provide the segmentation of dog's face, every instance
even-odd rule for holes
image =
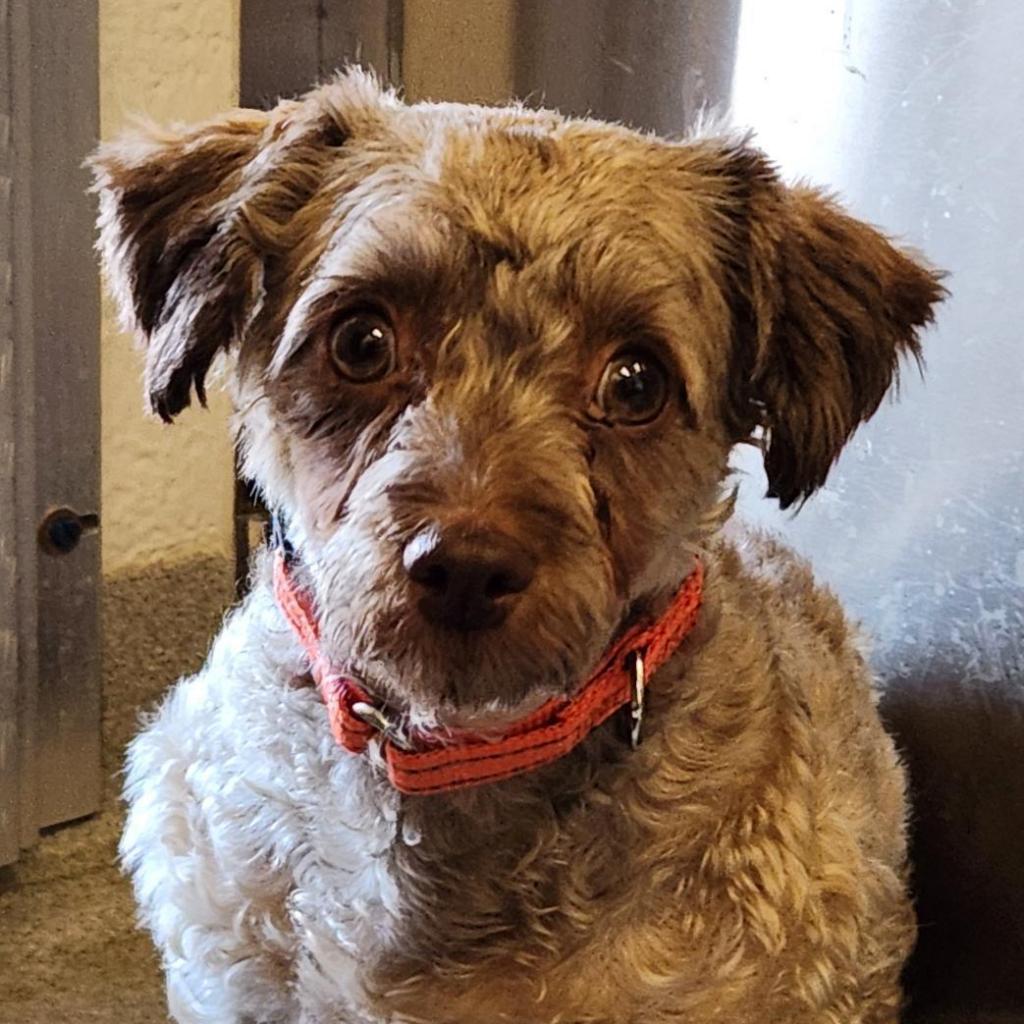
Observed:
[[[96,159],[105,263],[129,323],[146,339],[148,399],[165,420],[182,411],[219,351],[235,352],[233,382],[246,468],[292,527],[331,653],[386,698],[426,716],[447,708],[509,707],[575,687],[629,616],[661,602],[679,583],[720,510],[730,448],[761,430],[771,491],[786,506],[819,487],[851,431],[874,411],[942,291],[935,276],[813,191],[786,189],[763,156],[734,139],[670,143],[612,126],[523,110],[402,104],[356,72],[268,115],[249,111],[181,134],[148,136],[105,148]]]

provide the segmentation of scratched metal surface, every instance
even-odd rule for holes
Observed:
[[[888,674],[924,674],[950,666],[981,682],[1024,674],[1024,348],[1020,335],[1024,317],[1024,205],[1019,186],[1024,150],[1020,113],[1024,100],[1024,66],[1018,52],[1024,33],[1024,6],[1015,0],[855,0],[834,4],[796,0],[788,5],[744,4],[739,28],[732,98],[735,121],[756,127],[762,144],[788,173],[837,188],[851,210],[922,250],[935,264],[948,270],[951,294],[926,342],[927,367],[923,380],[912,367],[904,373],[901,401],[884,405],[874,420],[857,434],[822,492],[795,518],[778,514],[764,500],[759,466],[744,454],[741,513],[781,529],[831,584],[873,635],[876,664]]]
[[[1,337],[8,337],[5,366],[0,367],[0,440],[8,442],[7,457],[0,469],[0,533],[13,548],[0,549],[0,630],[16,628],[18,644],[0,642],[0,754],[5,821],[15,820],[21,845],[33,843],[39,828],[80,817],[97,809],[100,795],[99,537],[86,535],[73,551],[61,557],[39,554],[36,526],[50,508],[68,506],[82,512],[99,511],[99,283],[93,251],[94,208],[82,159],[95,146],[98,115],[96,3],[62,4],[57,0],[25,4],[0,4],[0,26],[4,37],[3,73],[8,151],[4,155],[10,190],[2,207],[11,259]],[[14,663],[15,751],[11,752],[10,688],[4,675]]]
[[[18,851],[17,722],[17,644],[15,587],[16,582],[14,476],[15,399],[13,369],[13,325],[11,295],[12,269],[12,223],[11,192],[13,165],[10,132],[10,48],[6,5],[0,4],[0,866],[13,860]]]

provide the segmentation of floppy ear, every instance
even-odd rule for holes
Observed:
[[[231,227],[242,172],[258,150],[269,115],[247,111],[176,133],[148,129],[103,146],[91,161],[100,198],[99,209],[100,248],[106,274],[126,327],[142,338],[146,344],[145,386],[149,407],[167,421],[189,404],[192,386],[204,402],[203,380],[215,355],[239,335],[260,294],[260,265],[256,255]]]
[[[374,76],[353,68],[298,101],[284,101],[269,113],[246,109],[180,132],[145,129],[101,147],[90,160],[99,197],[99,244],[105,271],[126,327],[141,338],[146,347],[145,388],[149,407],[168,422],[190,403],[192,389],[204,403],[204,379],[216,354],[242,338],[261,305],[267,281],[268,260],[288,246],[284,240],[288,223],[323,183],[326,168],[354,131],[370,123],[384,106],[399,105],[393,94],[381,90]]]
[[[907,354],[920,362],[919,330],[932,321],[934,306],[945,294],[940,275],[897,247],[877,230],[845,214],[833,200],[813,188],[784,186],[767,160],[755,150],[742,146],[731,158],[744,213],[740,246],[746,251],[738,261],[737,345],[733,399],[742,431],[761,425],[769,494],[784,508],[804,500],[822,485],[845,443],[860,423],[871,417],[898,373],[900,358]]]

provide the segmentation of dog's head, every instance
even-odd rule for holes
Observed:
[[[522,109],[402,103],[361,73],[351,72],[300,100],[170,134],[148,133],[105,147],[96,158],[103,257],[125,317],[146,344],[149,405],[167,421],[186,408],[218,352],[234,353],[232,379],[246,469],[292,526],[331,652],[391,700],[417,708],[507,706],[576,685],[629,614],[660,601],[677,586],[721,504],[731,446],[761,433],[771,494],[788,507],[820,487],[845,441],[876,408],[942,292],[935,275],[814,190],[783,186],[770,162],[740,139],[668,142],[615,126]]]

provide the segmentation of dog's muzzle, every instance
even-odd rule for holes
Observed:
[[[331,730],[338,743],[352,754],[363,754],[373,741],[380,744],[390,781],[401,793],[422,795],[459,789],[510,778],[561,758],[618,711],[628,707],[630,742],[638,746],[643,722],[645,690],[654,674],[677,650],[696,624],[703,594],[703,565],[698,559],[663,615],[652,623],[632,627],[612,645],[593,674],[572,696],[551,698],[534,711],[493,735],[460,730],[405,731],[398,716],[376,703],[356,679],[332,666],[323,654],[312,598],[296,584],[292,571],[295,553],[275,520],[274,594],[279,606],[306,651],[313,676],[327,708]]]

